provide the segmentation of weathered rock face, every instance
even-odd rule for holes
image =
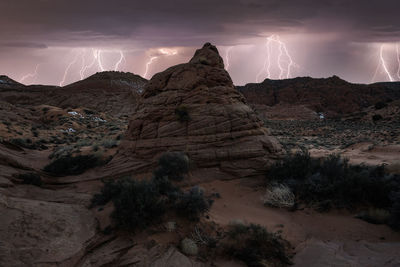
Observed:
[[[281,155],[281,147],[275,139],[269,136],[267,130],[251,108],[247,105],[245,99],[234,87],[230,76],[224,69],[224,65],[216,47],[208,43],[197,51],[189,63],[177,65],[155,75],[145,87],[142,99],[132,117],[125,138],[117,155],[111,165],[120,166],[126,166],[126,170],[144,172],[152,170],[160,154],[167,151],[184,151],[190,158],[194,172],[208,170],[207,175],[212,173],[217,175],[243,177],[261,174],[270,163]],[[125,160],[125,164],[120,163]]]

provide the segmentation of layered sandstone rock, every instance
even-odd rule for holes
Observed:
[[[228,72],[224,70],[224,65],[216,47],[206,42],[202,49],[197,50],[194,56],[189,63],[177,65],[153,76],[144,89],[143,97],[132,117],[123,143],[118,154],[115,158],[110,167],[117,166],[136,172],[146,172],[152,170],[159,156],[165,151],[184,151],[190,159],[194,172],[209,170],[208,176],[212,174],[230,177],[243,177],[261,174],[270,163],[281,156],[281,147],[275,139],[269,136],[267,130],[251,108],[247,105],[243,96],[235,89]]]

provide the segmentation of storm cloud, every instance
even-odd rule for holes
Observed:
[[[351,0],[295,0],[190,0],[159,1],[153,0],[142,1],[122,0],[113,1],[99,0],[2,0],[0,4],[0,30],[1,34],[0,47],[0,71],[17,74],[7,69],[6,63],[11,64],[12,60],[19,64],[23,55],[30,65],[38,58],[50,62],[50,54],[45,60],[45,54],[29,50],[62,47],[68,48],[87,47],[122,47],[129,50],[146,49],[161,47],[197,47],[208,40],[219,46],[260,45],[263,38],[272,34],[280,34],[290,40],[294,36],[299,37],[292,42],[292,50],[298,50],[302,48],[313,47],[313,55],[319,57],[321,61],[307,67],[308,71],[298,75],[320,76],[340,73],[343,67],[337,59],[343,59],[342,65],[348,65],[352,57],[363,51],[369,56],[369,50],[373,44],[382,43],[394,44],[400,41],[400,21],[399,16],[400,4],[398,0]],[[368,82],[369,74],[355,73],[344,77],[354,81]],[[240,84],[252,80],[248,78],[234,77]],[[327,66],[324,72],[319,68],[324,65]],[[311,62],[317,61],[312,57]],[[18,51],[25,49],[25,53]]]

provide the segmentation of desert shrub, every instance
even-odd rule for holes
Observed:
[[[102,147],[103,146],[106,148],[113,148],[118,146],[118,141],[113,139],[106,139],[108,140],[104,140],[102,143]]]
[[[160,197],[156,187],[151,181],[136,181],[132,179],[128,179],[120,183],[118,188],[114,188],[114,190],[118,189],[119,193],[113,197],[113,200],[115,209],[112,215],[119,227],[131,229],[144,228],[149,225],[160,221],[165,211],[164,201]]]
[[[400,190],[392,194],[391,197],[392,205],[390,209],[389,225],[393,228],[397,230],[400,230]]]
[[[272,206],[273,207],[286,208],[290,208],[294,206],[295,202],[295,197],[291,190],[288,186],[281,184],[277,185],[275,185],[270,188],[268,188],[266,193],[263,199],[264,205]]]
[[[45,166],[43,170],[52,174],[60,176],[69,175],[75,175],[80,174],[84,172],[88,169],[104,164],[107,161],[103,161],[99,156],[95,155],[81,155],[75,156],[67,155],[56,159]]]
[[[60,146],[56,147],[53,151],[48,157],[50,159],[55,159],[66,156],[70,156],[74,149],[74,147],[70,145],[68,146]],[[44,140],[41,142],[46,142],[46,140]]]
[[[16,139],[11,139],[10,142],[11,143],[18,146],[29,149],[36,149],[37,147],[36,143],[33,143],[31,139],[27,138],[23,139],[24,138],[14,138]]]
[[[144,180],[140,182],[129,177],[126,177],[116,180],[105,181],[104,185],[100,193],[95,194],[92,200],[91,207],[99,205],[104,205],[112,200],[115,208],[111,216],[116,223],[117,227],[133,230],[140,228],[144,228],[151,224],[159,222],[165,212],[165,200],[161,198],[156,185],[151,181]]]
[[[166,152],[159,158],[158,165],[154,172],[154,176],[157,178],[167,177],[166,178],[171,180],[180,181],[183,179],[183,175],[189,171],[189,159],[184,153],[180,152]]]
[[[180,246],[183,253],[187,255],[191,255],[193,256],[198,254],[198,247],[196,243],[191,239],[187,238],[186,238],[182,240]]]
[[[383,118],[380,114],[376,114],[372,116],[372,120],[375,122],[383,119]]]
[[[191,119],[188,111],[187,107],[183,105],[179,105],[175,110],[175,113],[177,117],[180,122],[185,122],[190,120]]]
[[[325,158],[319,159],[310,159],[308,152],[287,157],[281,162],[274,165],[267,176],[274,181],[278,181],[290,187],[296,196],[302,200],[309,203],[327,201],[331,201],[334,206],[352,206],[358,204],[369,204],[381,208],[390,206],[389,193],[393,190],[392,181],[397,178],[385,174],[383,166],[374,167],[370,167],[362,165],[350,165],[347,159],[343,159],[338,155],[331,155]],[[300,172],[301,166],[306,170]],[[298,172],[293,170],[299,170]]]
[[[116,180],[107,180],[102,182],[104,182],[104,186],[102,187],[101,192],[94,195],[92,199],[91,206],[92,207],[100,205],[104,205],[119,195],[122,189],[125,185],[126,183],[130,183],[129,177],[126,177]]]
[[[350,165],[347,159],[342,158],[338,155],[331,155],[327,157],[319,159],[311,159],[307,153],[303,153],[287,157],[282,161],[274,165],[271,170],[267,175],[270,180],[278,182],[289,187],[297,199],[317,208],[321,211],[327,210],[332,207],[343,208],[351,208],[367,206],[381,212],[370,217],[383,218],[385,211],[390,211],[391,214],[395,214],[395,197],[390,197],[400,191],[400,175],[394,175],[386,174],[384,166]],[[293,169],[300,169],[300,166],[307,170],[299,173],[294,172]],[[368,213],[364,217],[373,222],[374,219],[368,219]]]
[[[356,215],[356,218],[358,218],[366,221],[370,223],[377,224],[384,224],[388,223],[389,217],[390,219],[390,214],[388,210],[373,208],[371,208],[366,211],[361,212],[361,213]]]
[[[114,202],[115,211],[112,215],[118,226],[133,229],[143,227],[148,224],[158,222],[167,208],[176,212],[177,214],[192,220],[198,220],[199,216],[206,212],[210,207],[211,201],[205,197],[200,189],[195,187],[187,192],[183,192],[179,187],[170,182],[169,177],[181,177],[181,174],[188,171],[187,158],[182,157],[182,153],[167,153],[160,158],[159,165],[165,171],[155,171],[152,180],[136,181],[130,178],[124,178],[113,181],[105,181],[100,193],[94,195],[91,206],[104,205],[110,201]]]
[[[184,193],[179,196],[175,205],[178,214],[191,220],[198,220],[201,215],[208,211],[212,203],[211,200],[205,197],[203,191],[197,186],[190,189],[189,191]]]
[[[94,113],[94,111],[87,109],[83,109],[84,113],[88,115],[93,115]]]
[[[398,161],[391,163],[393,164],[388,165],[386,169],[387,169],[388,172],[394,174],[399,174],[400,176],[400,160]]]
[[[377,102],[374,107],[375,107],[376,110],[382,109],[388,106],[387,105],[387,104],[383,102],[379,101],[381,102]]]
[[[267,231],[267,229],[259,225],[252,224],[248,225],[241,224],[231,225],[230,229],[227,233],[227,237],[223,245],[226,251],[226,253],[232,257],[242,261],[249,266],[265,266],[266,261],[276,263],[272,265],[288,265],[291,263],[287,254],[286,242],[278,235]]]
[[[27,184],[38,186],[41,186],[42,184],[41,176],[36,173],[25,173],[23,174],[18,175],[18,178],[22,179],[22,183]]]
[[[152,182],[153,180],[153,182],[157,188],[158,192],[162,195],[167,197],[170,202],[175,202],[182,193],[181,189],[173,184],[167,177],[163,176],[164,177],[153,177]]]
[[[278,162],[270,168],[268,174],[273,180],[278,182],[283,181],[287,182],[291,180],[303,180],[307,177],[314,172],[317,164],[317,160],[313,159],[307,151],[302,151],[296,153],[292,155],[290,154],[286,156],[284,160]]]

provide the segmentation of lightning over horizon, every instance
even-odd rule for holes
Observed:
[[[120,58],[116,64],[115,63],[114,71],[117,71],[119,67],[123,60],[125,60],[124,54],[123,54],[122,50],[119,51],[120,55]]]
[[[400,81],[400,57],[399,44],[396,44],[396,53],[398,65],[397,76]]]
[[[72,66],[73,65],[77,62],[79,53],[77,53],[74,58],[67,66],[64,72],[64,74],[61,81],[60,82],[59,84],[60,88],[64,84],[70,69]]]
[[[231,50],[235,47],[233,46],[231,46],[227,48],[225,56],[225,61],[226,65],[225,69],[228,71],[230,67],[230,54]]]
[[[397,81],[395,80],[400,81],[400,57],[399,44],[396,44],[395,49],[394,47],[397,66],[397,68],[395,72],[393,72],[389,69],[393,69],[393,60],[388,61],[390,60],[387,59],[388,49],[385,49],[385,44],[381,44],[379,48],[379,58],[377,66],[373,76],[372,75],[371,83],[375,82],[376,77],[380,74],[386,77],[386,81],[387,80],[391,82]],[[384,53],[384,52],[386,52],[386,58]]]
[[[157,50],[157,55],[153,56],[152,55],[146,63],[145,66],[145,71],[143,75],[144,78],[148,78],[147,77],[150,67],[150,65],[161,56],[172,56],[177,54],[178,53],[177,50],[165,48],[161,48]]]
[[[116,71],[127,70],[132,72],[132,65],[127,64],[129,58],[124,50],[116,48],[74,48],[69,60],[62,70],[61,79],[54,83],[62,86],[70,82],[81,80],[98,71],[106,71],[111,70]],[[292,53],[297,51],[289,51],[287,43],[281,39],[279,35],[274,34],[266,38],[266,42],[262,45],[264,57],[259,57],[253,62],[263,64],[259,69],[254,63],[254,71],[252,74],[256,73],[255,82],[260,82],[266,78],[271,79],[286,79],[291,78],[297,75],[312,72],[307,70],[307,66],[300,66],[294,62]],[[377,52],[376,59],[377,63],[375,71],[370,82],[382,81],[400,81],[400,47],[399,43],[379,43],[375,48]],[[142,51],[147,54],[147,60],[143,62],[143,59],[136,60],[135,68],[144,70],[143,77],[149,79],[151,74],[156,68],[154,65],[164,64],[170,62],[167,58],[178,54],[178,50],[174,48],[165,47],[161,48],[144,50]],[[225,65],[225,69],[235,75],[236,68],[232,70],[232,56],[240,61],[243,57],[243,53],[250,53],[257,55],[250,47],[261,48],[256,44],[252,44],[243,49],[237,49],[239,45],[226,46],[222,48],[223,53],[220,54],[224,59]],[[45,66],[41,67],[41,63],[36,65],[34,72],[22,75],[18,80],[22,83],[26,82],[33,83],[41,80],[45,69],[51,66],[47,61]],[[248,81],[253,82],[254,78]]]
[[[34,73],[29,73],[21,77],[22,78],[18,81],[21,83],[23,83],[23,81],[29,78],[34,78],[36,79],[32,82],[35,82],[38,74],[38,69],[40,65],[41,64],[37,64],[35,68],[35,69]]]
[[[285,43],[281,41],[279,35],[272,35],[267,38],[266,47],[266,51],[267,51],[265,60],[263,66],[258,73],[256,77],[256,82],[259,82],[260,77],[265,73],[267,74],[266,78],[270,79],[272,78],[271,71],[272,63],[271,59],[272,55],[272,44],[278,45],[278,54],[276,62],[276,65],[279,70],[279,79],[287,79],[291,77],[291,69],[297,65],[292,59],[291,55],[289,53]],[[286,67],[282,65],[286,63]],[[286,59],[282,58],[285,57]]]
[[[394,81],[394,80],[388,69],[386,62],[383,55],[383,49],[384,45],[381,45],[380,50],[380,59],[382,67],[384,71],[388,77],[391,82]]]
[[[92,48],[93,59],[90,64],[86,65],[85,64],[85,56],[83,53],[82,58],[82,67],[80,71],[80,74],[81,80],[84,79],[85,71],[88,69],[92,68],[96,62],[97,61],[97,57],[98,51]]]

